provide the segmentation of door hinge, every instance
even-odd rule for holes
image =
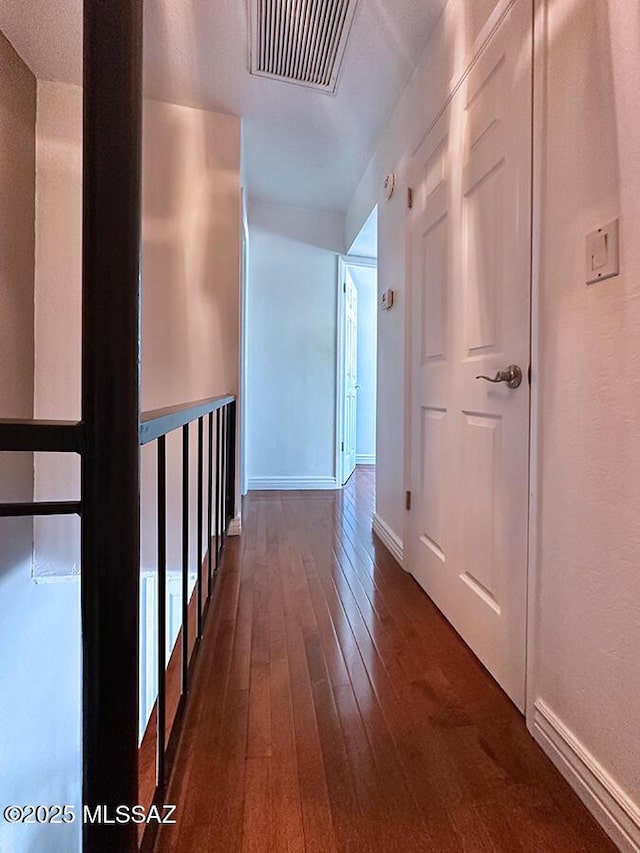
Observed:
[[[405,500],[405,507],[407,511],[410,511],[411,509],[412,495],[411,491],[406,491]]]
[[[343,440],[341,443],[341,449],[343,453],[345,449],[345,444]]]
[[[529,365],[527,374],[528,376],[528,384],[531,385],[532,379],[532,370],[531,365]]]
[[[343,282],[343,293],[346,293],[346,282],[347,281]]]
[[[412,209],[413,207],[413,189],[408,187],[407,192],[407,205],[408,209]]]

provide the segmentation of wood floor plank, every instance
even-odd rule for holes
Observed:
[[[305,849],[317,853],[337,848],[323,758],[310,680],[304,647],[305,638],[297,604],[300,600],[299,558],[283,543],[280,553],[286,626],[286,638],[295,735],[295,741],[304,831]]]
[[[297,761],[295,731],[287,644],[282,577],[276,566],[270,570],[269,580],[270,666],[271,710],[271,744],[272,748],[271,775],[272,820],[270,850],[284,850],[298,853],[305,850],[304,829]],[[278,511],[281,519],[282,509],[278,504]]]
[[[289,613],[293,615],[295,607],[303,618],[302,637],[306,662],[306,667],[311,689],[333,821],[338,839],[344,839],[343,844],[338,840],[338,849],[353,850],[363,849],[363,825],[359,811],[359,805],[348,757],[346,744],[333,690],[333,684],[325,653],[327,649],[334,650],[335,643],[323,644],[321,630],[313,604],[306,567],[308,555],[301,554],[296,546],[296,566],[298,581],[295,598],[290,601]],[[338,658],[333,654],[334,665]],[[294,511],[293,520],[296,524],[296,516]]]
[[[178,803],[177,826],[162,828],[156,848],[159,853],[236,853],[332,853],[414,853],[604,853],[615,849],[527,732],[523,718],[442,615],[371,531],[375,499],[375,467],[359,466],[343,490],[335,492],[252,492],[243,505],[243,535],[226,556],[214,594],[175,773],[166,801]]]

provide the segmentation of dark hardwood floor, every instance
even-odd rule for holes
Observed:
[[[196,682],[172,786],[165,801],[177,804],[177,825],[162,829],[156,850],[186,853],[329,851],[506,851],[610,851],[615,849],[526,731],[522,717],[408,574],[399,567],[371,532],[375,482],[373,468],[359,468],[342,492],[252,493],[244,504],[243,537],[229,542],[198,664]]]

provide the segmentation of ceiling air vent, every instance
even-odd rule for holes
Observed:
[[[294,83],[330,93],[334,93],[351,26],[358,0],[250,0],[251,18],[251,74]]]

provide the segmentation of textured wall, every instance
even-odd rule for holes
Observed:
[[[542,698],[635,802],[640,805],[640,747],[638,743],[640,695],[640,609],[640,375],[637,370],[640,335],[640,57],[640,19],[637,0],[611,0],[594,4],[591,0],[548,0],[544,142],[545,159],[542,177],[540,314],[538,559],[535,591],[532,699]],[[621,276],[587,287],[585,283],[585,234],[619,216],[621,233]]]

